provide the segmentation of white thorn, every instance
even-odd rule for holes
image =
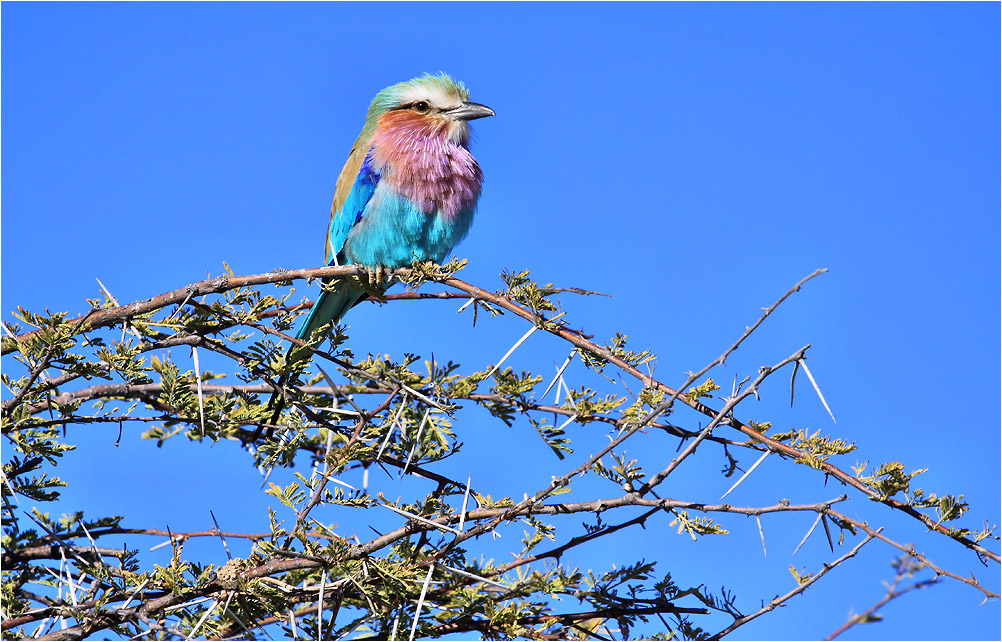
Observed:
[[[399,623],[399,611],[396,612],[394,619],[393,626],[389,640],[390,642],[394,642],[396,638],[396,634],[398,629]]]
[[[209,608],[204,612],[202,616],[195,625],[188,635],[189,638],[194,638],[198,630],[209,616],[218,604],[218,600],[215,600]]]
[[[120,305],[116,298],[115,298],[101,281],[98,277],[96,280],[110,301],[116,306]]]
[[[834,416],[825,399],[820,389],[807,366],[805,359],[799,359],[798,361],[803,368],[824,406],[833,420],[833,423],[836,423]]]
[[[512,588],[504,585],[481,576],[458,569],[443,565],[440,567],[450,572],[498,587],[506,590],[506,591]]]
[[[472,475],[468,476],[468,481],[464,495],[464,498],[461,510],[460,516],[460,520],[458,528],[461,532],[464,531],[465,518],[466,514],[470,491]]]
[[[351,485],[336,478],[332,477],[328,477],[328,480],[334,483],[348,488],[354,491],[358,491],[358,489]]]
[[[204,436],[205,432],[204,406],[203,399],[203,393],[199,361],[197,347],[192,345],[192,351],[193,365],[195,372],[200,422],[201,430],[201,435]]]
[[[406,385],[401,383],[401,388],[406,392],[429,405],[430,405],[440,410],[445,411],[444,407],[435,401]]]
[[[4,472],[0,468],[0,475],[3,481],[8,487],[14,499],[15,504],[19,506],[19,501],[12,485]]]
[[[324,597],[326,578],[326,569],[322,570],[322,575],[319,590],[319,594],[317,612],[317,636],[316,638],[318,642],[322,639],[322,632],[321,630],[323,617],[322,616],[323,611]]]
[[[561,377],[564,371],[570,364],[577,349],[571,351],[564,363],[558,368],[555,376],[540,397],[540,399],[544,399],[549,392]]]
[[[413,445],[401,474],[401,478],[407,471],[417,448],[418,448],[424,427],[428,419],[430,412],[430,408],[426,408],[426,411],[420,425]]]
[[[574,412],[567,420],[563,422],[557,430],[562,431],[565,427],[578,418],[578,414]]]
[[[460,531],[450,527],[427,519],[417,515],[389,505],[387,504],[378,504],[390,510],[406,517],[410,518],[438,529],[458,535],[463,535]]]
[[[756,519],[761,540],[762,541],[764,557],[767,557],[766,545],[765,541],[764,534],[761,522],[759,515],[756,515]]]
[[[793,554],[795,555],[807,540],[823,517],[824,513],[819,512],[818,516],[814,523],[795,550]]]
[[[128,608],[128,606],[131,602],[146,586],[151,581],[148,579],[135,589],[135,590],[129,597],[124,605],[121,607],[123,610]]]
[[[400,405],[389,427],[389,429],[377,454],[377,460],[380,459],[392,435],[394,430],[398,425],[400,416],[405,406],[408,405],[405,400]],[[402,423],[400,427],[402,438],[407,438],[403,428]]]
[[[750,475],[765,459],[773,451],[767,450],[762,455],[727,491],[719,498],[722,500]]]
[[[154,546],[149,549],[151,552],[167,546],[173,544],[173,539],[169,538],[167,541],[160,544]]]
[[[571,394],[571,390],[562,376],[560,378],[560,383],[563,387],[565,393],[565,397],[568,402],[576,409],[576,405]]]
[[[412,623],[409,640],[413,642],[421,611],[427,591],[429,585],[435,568],[435,562],[432,562],[427,573],[417,605],[413,622]]]
[[[533,325],[508,351],[492,369],[485,378],[488,378],[497,371],[500,367],[511,354],[538,329],[537,326]]]

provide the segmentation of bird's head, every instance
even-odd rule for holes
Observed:
[[[469,101],[469,90],[463,84],[443,73],[436,75],[427,74],[389,87],[379,92],[370,105],[366,127],[383,130],[406,130],[411,132],[447,138],[456,143],[466,145],[470,135],[469,121],[495,115],[493,110],[483,105]]]

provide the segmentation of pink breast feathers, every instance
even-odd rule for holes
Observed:
[[[453,123],[445,118],[424,116],[405,111],[394,111],[383,115],[373,138],[373,156],[374,164],[390,188],[415,202],[421,211],[427,214],[437,213],[451,220],[460,212],[472,210],[480,194],[483,175],[479,165],[463,143],[452,141],[450,126],[465,126],[465,123]]]

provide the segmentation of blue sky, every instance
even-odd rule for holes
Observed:
[[[726,4],[170,4],[4,3],[2,10],[2,313],[8,321],[15,306],[82,312],[100,280],[122,301],[145,298],[221,272],[223,260],[241,274],[319,265],[334,182],[375,91],[425,72],[448,71],[498,114],[475,123],[474,151],[487,177],[473,233],[456,251],[471,262],[463,277],[486,288],[498,288],[500,270],[530,268],[540,281],[604,291],[613,297],[564,301],[572,323],[602,338],[619,331],[659,355],[658,377],[673,386],[717,356],[786,289],[819,266],[830,270],[790,300],[719,373],[718,381],[749,374],[810,342],[809,363],[839,421],[833,426],[808,386],[799,387],[796,408],[779,382],[747,418],[817,429],[857,442],[859,461],[902,460],[908,470],[930,467],[921,484],[928,492],[963,494],[972,507],[964,526],[999,522],[999,138],[999,14],[997,3]],[[259,479],[238,447],[140,443],[137,427],[116,450],[112,432],[96,430],[71,462],[65,509],[136,515],[136,520],[204,529],[210,507],[227,528],[260,528],[238,498]],[[810,524],[777,518],[765,527],[778,542],[763,561],[756,529],[735,521],[734,536],[694,546],[666,528],[629,535],[680,578],[732,586],[749,609],[790,588],[789,564],[813,570],[825,557],[821,539],[809,558],[788,556]],[[448,304],[363,305],[349,315],[354,353],[410,351],[460,361],[472,371],[496,360],[526,328],[510,318],[471,326]],[[740,638],[818,638],[881,597],[894,550],[870,545],[862,558],[783,610],[741,629]],[[891,604],[884,622],[852,631],[846,639],[993,639],[1000,635],[998,602],[982,606],[977,591],[949,582]],[[783,496],[813,502],[837,493],[801,470],[770,461],[733,502],[766,505]],[[945,567],[998,587],[998,566],[982,567],[956,545],[928,536],[915,524],[863,506],[861,516],[887,525]],[[465,466],[480,466],[517,437],[479,424],[464,426]],[[709,503],[726,488],[715,459],[668,494]],[[564,345],[536,335],[511,364],[547,372],[567,354]],[[532,468],[564,470],[541,451],[528,454],[525,472],[497,476],[498,487],[518,496],[541,487]],[[170,484],[105,493],[110,469],[122,480],[152,469]],[[172,512],[176,493],[206,509],[188,516]],[[578,565],[626,563],[605,550]],[[579,366],[571,385],[591,382]],[[754,558],[741,580],[733,567]]]

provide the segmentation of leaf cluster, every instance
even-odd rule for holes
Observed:
[[[698,582],[681,589],[665,564],[619,544],[618,533],[630,528],[672,528],[694,540],[730,533],[734,507],[702,501],[666,503],[656,490],[695,449],[729,459],[728,475],[738,470],[739,451],[759,456],[763,441],[797,463],[832,474],[831,458],[856,450],[852,442],[793,427],[766,437],[770,422],[748,422],[747,432],[724,436],[662,424],[670,397],[708,414],[718,387],[713,378],[686,381],[681,394],[652,378],[656,359],[649,350],[629,350],[623,333],[600,345],[578,331],[573,346],[585,367],[608,378],[608,368],[630,376],[644,366],[643,385],[632,399],[602,387],[564,386],[563,402],[548,407],[540,394],[541,373],[479,363],[467,369],[456,362],[377,353],[355,358],[344,327],[325,329],[290,351],[282,341],[305,307],[289,304],[291,287],[276,296],[239,283],[210,296],[199,296],[194,283],[185,301],[95,324],[92,317],[124,309],[106,288],[82,317],[19,309],[1,344],[9,363],[1,379],[10,396],[3,403],[3,593],[5,638],[38,637],[61,621],[81,635],[168,639],[285,636],[400,638],[413,622],[416,638],[470,633],[493,639],[611,639],[654,630],[654,639],[705,639],[715,617],[743,624],[737,598],[724,587],[717,596]],[[81,510],[55,518],[33,506],[56,501],[67,482],[57,473],[85,426],[106,423],[120,427],[126,440],[140,434],[160,446],[180,437],[197,445],[230,442],[245,449],[247,465],[260,469],[269,503],[265,533],[166,532],[123,516],[85,517]],[[465,260],[442,266],[420,262],[393,275],[411,287],[447,281],[493,315],[511,311],[564,340],[568,333],[553,285],[539,286],[526,270],[501,274],[504,287],[493,294],[455,279]],[[925,493],[910,483],[923,469],[907,474],[897,461],[868,472],[864,463],[848,478],[888,506],[929,513],[927,525],[956,524],[970,509],[963,495]],[[554,467],[547,486],[520,498],[485,480],[500,473],[534,479],[536,471],[519,471],[521,454],[541,438]],[[744,507],[746,514],[765,520],[770,513],[800,509],[840,528],[839,543],[859,536],[866,526],[830,511],[834,499],[803,506]],[[494,421],[509,440],[492,461],[470,461],[461,440],[473,437]],[[624,563],[584,570],[573,564],[595,544],[620,552]],[[995,536],[988,524],[974,532],[959,526],[938,531],[969,548]],[[207,556],[189,542],[202,537],[220,538],[227,558]],[[153,560],[139,540],[165,537],[170,559]],[[484,555],[497,541],[508,548],[501,563]],[[649,425],[666,430],[658,448],[649,448]],[[816,574],[790,569],[798,583],[809,585]],[[369,488],[375,474],[394,497]],[[270,399],[278,390],[289,402],[279,410]],[[327,272],[324,288],[336,287],[340,278]],[[227,266],[222,281],[243,282]],[[365,480],[358,488],[347,482],[356,472]],[[680,455],[662,447],[669,438]],[[604,449],[593,445],[597,427]]]

